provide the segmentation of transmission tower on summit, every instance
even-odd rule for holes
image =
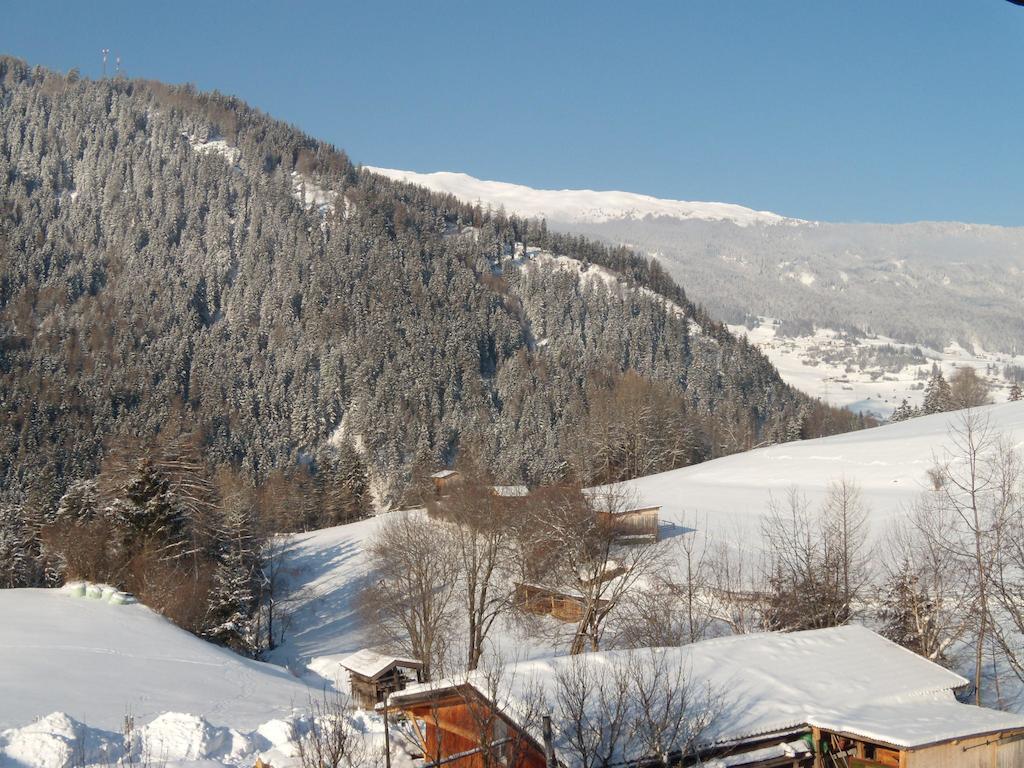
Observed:
[[[107,63],[110,51],[109,48],[103,48],[101,50],[103,66],[103,78],[106,78],[106,71]]]

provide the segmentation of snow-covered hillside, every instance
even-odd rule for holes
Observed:
[[[927,471],[949,441],[949,431],[958,417],[953,413],[918,418],[896,424],[821,439],[787,443],[734,455],[624,483],[633,502],[662,506],[661,519],[669,535],[693,528],[718,540],[747,536],[755,541],[771,496],[797,486],[813,504],[824,497],[830,482],[844,478],[856,482],[870,511],[875,533],[882,535],[889,520],[904,513],[927,485]],[[358,599],[371,567],[364,548],[384,516],[300,535],[288,541],[283,565],[285,601],[291,610],[284,642],[270,658],[299,672],[308,667],[331,683],[342,683],[336,662],[349,653],[374,642],[359,614]],[[993,426],[1024,442],[1024,402],[984,408]],[[518,635],[513,625],[500,628],[501,641],[513,644],[516,658],[530,658],[554,651]]]
[[[281,563],[281,605],[287,616],[283,642],[267,656],[269,660],[288,667],[314,685],[329,685],[347,693],[348,676],[338,663],[353,651],[378,644],[360,612],[360,596],[372,569],[367,550],[371,538],[388,516],[405,512],[391,512],[358,522],[295,535],[283,543]],[[556,649],[522,635],[512,621],[503,621],[495,633],[497,641],[503,645],[502,654],[508,659],[524,659],[550,654]]]
[[[275,765],[290,765],[297,733],[301,733],[307,720],[299,713],[322,692],[299,681],[279,666],[250,660],[197,638],[139,604],[117,605],[86,597],[75,597],[68,590],[8,589],[0,594],[0,768],[54,768],[75,765],[114,765],[123,753],[125,740],[122,731],[126,717],[134,722],[133,747],[157,764],[251,766],[258,755],[269,756]]]
[[[114,605],[95,599],[73,597],[63,590],[0,590],[0,653],[7,660],[16,659],[17,663],[0,665],[0,728],[18,725],[59,709],[94,726],[119,728],[127,712],[144,721],[166,710],[199,714],[217,725],[249,729],[306,704],[311,691],[278,666],[252,661],[195,637],[140,604]]]
[[[435,191],[448,193],[465,202],[477,203],[496,210],[503,207],[507,212],[526,217],[538,217],[566,223],[600,223],[623,219],[635,220],[650,217],[664,217],[681,220],[728,221],[738,225],[800,223],[774,213],[755,210],[734,204],[714,202],[693,202],[661,199],[641,194],[617,191],[571,190],[543,190],[504,182],[481,180],[465,174],[448,172],[422,173],[367,166],[367,170],[394,179],[419,185]]]
[[[733,537],[744,532],[756,537],[771,494],[779,496],[795,486],[814,503],[824,498],[830,483],[844,478],[859,485],[877,535],[883,535],[887,522],[904,513],[927,486],[927,471],[950,443],[949,433],[959,418],[958,411],[912,419],[904,422],[818,439],[786,443],[738,454],[628,482],[624,485],[641,504],[660,505],[662,521],[706,529],[712,536]],[[1011,435],[1016,444],[1024,447],[1024,401],[977,409],[988,417],[993,428]]]

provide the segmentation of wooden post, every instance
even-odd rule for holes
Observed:
[[[391,768],[391,756],[388,711],[388,704],[389,694],[385,692],[383,703],[384,731],[385,743],[384,749],[385,753],[385,768]]]
[[[542,723],[545,754],[547,768],[557,768],[557,763],[554,749],[552,723],[550,715],[544,715]]]

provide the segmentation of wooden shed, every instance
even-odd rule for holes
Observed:
[[[353,697],[360,707],[371,710],[388,695],[405,689],[408,685],[421,682],[422,662],[411,658],[385,655],[365,648],[345,658],[340,663],[349,673],[351,692]]]
[[[583,618],[586,608],[586,600],[583,595],[531,583],[521,583],[516,585],[515,606],[522,611],[538,615],[548,615],[566,623],[579,623]],[[608,602],[601,600],[598,607],[604,607]]]
[[[615,536],[623,539],[640,538],[659,538],[660,523],[659,516],[661,507],[657,505],[642,507],[630,508],[620,511],[598,511],[598,515],[604,524],[608,526]]]

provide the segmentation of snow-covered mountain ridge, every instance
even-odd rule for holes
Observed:
[[[914,222],[902,224],[810,222],[729,204],[664,200],[641,194],[579,190],[542,190],[494,181],[483,181],[461,173],[421,173],[368,167],[375,173],[450,194],[463,201],[524,216],[546,218],[549,228],[626,246],[654,258],[685,288],[689,296],[716,317],[736,326],[764,315],[782,321],[779,336],[813,336],[815,329],[847,330],[941,350],[954,343],[974,354],[982,350],[1019,356],[1024,342],[1024,228],[945,222]]]
[[[535,189],[524,185],[478,179],[463,173],[447,172],[423,173],[367,166],[366,170],[397,180],[419,185],[435,191],[450,194],[465,202],[476,203],[495,209],[502,207],[508,212],[527,217],[543,218],[566,223],[604,223],[616,220],[640,220],[650,217],[663,217],[681,220],[725,221],[744,227],[756,224],[772,225],[807,223],[770,212],[760,211],[729,203],[669,200],[631,192],[562,189],[558,190]]]

